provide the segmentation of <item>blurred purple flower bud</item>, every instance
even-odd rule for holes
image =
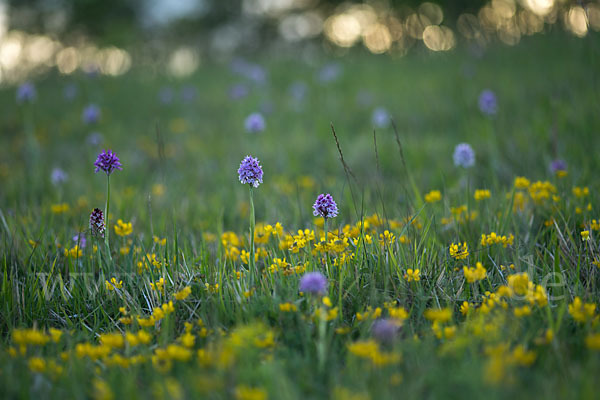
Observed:
[[[90,104],[84,108],[82,115],[82,120],[85,124],[90,125],[95,124],[100,120],[101,114],[100,108],[96,105],[94,104]]]
[[[65,171],[58,167],[54,167],[51,173],[51,181],[54,186],[61,184],[67,181],[68,177],[68,175]]]
[[[469,168],[473,166],[475,162],[475,154],[472,148],[469,144],[465,143],[459,143],[455,148],[453,156],[453,160],[456,167],[461,166],[459,167]]]
[[[393,341],[397,334],[399,330],[399,326],[395,322],[388,319],[379,319],[373,323],[371,330],[373,337],[379,341],[385,343],[389,343]]]
[[[379,128],[383,128],[387,127],[390,123],[391,116],[390,115],[386,109],[382,107],[378,107],[373,111],[372,118],[372,122],[374,126]]]
[[[301,292],[314,294],[321,295],[325,294],[328,285],[327,278],[320,272],[311,272],[304,274],[300,281],[299,288]]]
[[[478,105],[481,112],[487,115],[495,115],[497,112],[497,100],[496,96],[494,92],[488,89],[482,91],[479,97],[478,101]]]
[[[35,86],[30,82],[26,82],[22,84],[17,88],[16,96],[16,100],[18,104],[26,103],[26,102],[30,103],[34,101],[37,96],[37,92]]]
[[[259,113],[252,113],[245,119],[244,124],[245,128],[248,133],[257,133],[261,132],[265,130],[266,124],[263,116]]]

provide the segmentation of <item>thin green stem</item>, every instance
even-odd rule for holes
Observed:
[[[250,203],[250,251],[249,264],[251,273],[255,273],[255,255],[254,242],[255,220],[255,214],[253,196],[253,189],[251,184],[249,189]]]
[[[326,310],[322,309],[319,303],[318,297],[315,301],[315,310],[318,310],[318,332],[317,351],[319,371],[323,373],[324,369],[326,360],[326,344],[325,340],[326,332]]]
[[[107,174],[107,194],[105,212],[105,243],[107,251],[108,259],[108,260],[112,260],[109,241],[110,230],[109,217],[110,194],[110,175]]]

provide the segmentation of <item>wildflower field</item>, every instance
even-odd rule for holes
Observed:
[[[0,90],[0,386],[1,398],[340,399],[453,398],[596,398],[600,368],[599,249],[600,50],[597,33],[582,39],[551,32],[525,39],[516,48],[497,45],[479,52],[466,47],[442,54],[417,51],[401,58],[353,53],[338,59],[315,56],[301,62],[293,55],[203,65],[192,77],[177,81],[142,65],[119,77],[51,74],[20,86]]]

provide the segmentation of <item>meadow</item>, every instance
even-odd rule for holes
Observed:
[[[147,66],[135,67],[116,79],[98,74],[47,75],[24,87],[4,87],[0,92],[0,269],[0,397],[5,398],[192,398],[258,400],[268,399],[523,398],[595,398],[600,361],[598,174],[600,170],[600,49],[596,33],[582,39],[553,32],[526,38],[514,48],[495,43],[484,49],[465,45],[444,54],[415,49],[404,57],[376,56],[357,51],[338,58],[319,53],[267,55],[221,63],[205,62],[193,76],[178,80]],[[257,187],[240,183],[238,168],[248,154],[258,159],[264,175]],[[335,212],[312,207],[319,194],[330,193],[337,206]],[[113,169],[115,158],[96,159],[108,148],[118,157],[123,169]]]

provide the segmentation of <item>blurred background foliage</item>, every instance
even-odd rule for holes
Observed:
[[[401,57],[412,51],[441,52],[464,46],[476,56],[492,43],[513,46],[528,36],[559,31],[581,38],[596,34],[600,29],[600,0],[464,0],[437,2],[417,0],[369,0],[365,1],[319,0],[54,0],[0,0],[0,83],[19,83],[37,74],[56,69],[62,74],[68,75],[78,71],[97,72],[106,75],[122,75],[134,65],[142,65],[180,77],[190,76],[203,61],[214,59],[226,60],[236,57],[252,58],[259,54],[280,54],[284,51],[306,61],[324,53],[334,56],[342,56],[352,50]]]

